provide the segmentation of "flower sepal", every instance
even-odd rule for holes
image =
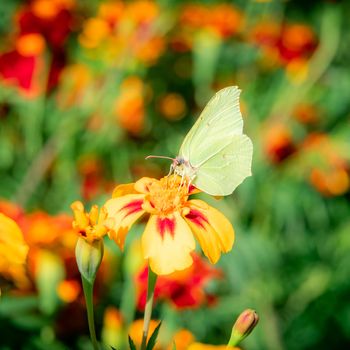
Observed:
[[[75,251],[76,259],[79,271],[82,276],[92,285],[95,279],[95,278],[103,257],[104,251],[104,246],[103,239],[93,240],[95,241],[90,242],[85,239],[80,237],[77,242]]]

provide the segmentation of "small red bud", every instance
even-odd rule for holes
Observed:
[[[240,314],[235,323],[233,326],[230,340],[228,344],[228,345],[232,346],[236,346],[237,345],[245,338],[250,334],[257,324],[259,320],[258,314],[253,310],[251,309],[247,309]]]

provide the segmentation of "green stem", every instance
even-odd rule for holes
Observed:
[[[94,320],[93,299],[93,283],[91,283],[86,279],[82,276],[81,275],[83,287],[86,304],[88,320],[89,329],[90,333],[90,337],[93,345],[94,350],[99,350],[99,347],[96,336]]]
[[[241,341],[242,339],[243,341],[242,336],[237,335],[235,332],[232,332],[231,335],[229,342],[228,341],[227,347],[234,347],[238,345]]]
[[[148,333],[152,314],[153,301],[154,297],[154,291],[156,283],[157,277],[157,276],[151,269],[149,265],[148,268],[148,279],[147,298],[145,310],[144,314],[144,318],[143,333],[142,337],[141,350],[145,350],[146,349]]]

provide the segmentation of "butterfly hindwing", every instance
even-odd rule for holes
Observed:
[[[253,146],[251,141],[247,135],[233,135],[229,144],[213,155],[198,169],[193,183],[196,187],[205,192],[212,195],[230,195],[238,185],[247,177],[251,175],[251,165]]]

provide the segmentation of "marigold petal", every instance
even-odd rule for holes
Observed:
[[[128,184],[123,184],[119,185],[114,189],[112,194],[112,198],[116,198],[129,194],[135,194],[139,193],[135,190],[135,185],[134,183],[130,183]]]
[[[0,214],[0,260],[3,260],[7,265],[18,264],[24,264],[26,260],[27,254],[29,249],[23,238],[23,235],[20,229],[14,220],[13,220],[1,213]]]
[[[89,216],[89,224],[93,226],[94,225],[96,225],[98,221],[99,213],[98,207],[97,205],[93,205],[91,208],[91,209],[88,216]]]
[[[147,177],[143,177],[135,183],[135,188],[137,192],[147,194],[149,193],[149,189],[151,184],[155,182],[159,182],[159,180]]]
[[[89,224],[89,219],[87,215],[85,214],[84,210],[84,206],[80,201],[76,201],[71,204],[71,208],[73,212],[75,220],[73,223],[73,227],[79,229],[85,229]]]
[[[151,268],[156,274],[161,275],[169,274],[175,271],[182,270],[188,267],[192,264],[193,260],[190,254],[195,248],[195,242],[191,230],[179,213],[175,212],[174,214],[164,217],[160,217],[156,215],[151,215],[142,237],[142,246],[145,259],[149,259],[149,263]]]
[[[124,248],[125,238],[130,228],[134,223],[138,219],[146,212],[142,209],[142,205],[144,200],[144,194],[130,194],[121,197],[115,198],[108,200],[104,206],[108,213],[108,217],[113,219],[113,221],[109,220],[105,222],[105,226],[109,223],[113,222],[113,226],[107,228],[111,230],[109,233],[109,237],[115,241],[119,246],[122,250]]]
[[[205,255],[208,257],[211,263],[216,263],[220,257],[222,251],[225,253],[231,250],[234,242],[234,230],[228,219],[219,211],[200,200],[192,200],[188,201],[190,212],[183,217],[191,228],[196,238],[199,242]]]

